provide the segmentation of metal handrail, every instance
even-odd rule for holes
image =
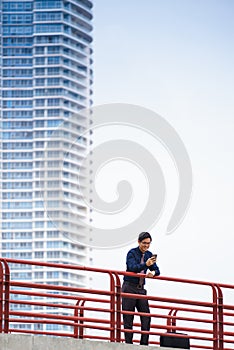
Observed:
[[[81,266],[75,265],[50,263],[26,260],[6,259],[0,258],[0,331],[6,333],[13,332],[33,334],[68,336],[82,339],[86,338],[93,339],[108,340],[112,342],[123,342],[123,333],[127,331],[140,334],[145,332],[138,329],[140,324],[134,322],[134,330],[123,330],[122,315],[128,311],[121,311],[121,303],[122,297],[135,297],[136,295],[121,292],[121,277],[130,276],[147,277],[143,274],[137,274],[129,272]],[[164,331],[180,337],[177,331],[187,332],[193,342],[191,347],[218,350],[229,350],[228,346],[233,346],[234,342],[233,322],[227,321],[226,317],[234,317],[234,305],[226,305],[223,300],[223,291],[227,289],[234,289],[233,285],[161,276],[151,279],[160,282],[179,283],[207,287],[212,290],[212,299],[207,301],[183,299],[173,297],[137,295],[137,298],[148,298],[151,309],[157,309],[157,312],[148,314],[152,319],[156,318],[159,322],[151,324],[151,329],[149,333],[153,337],[162,335]],[[109,289],[89,289],[82,287],[73,287],[21,281],[11,281],[10,276],[10,263],[81,271],[106,275],[109,280]],[[72,333],[40,330],[14,329],[11,325],[18,322],[25,324],[36,324],[40,322],[46,324],[56,324],[62,326],[68,326],[73,329]],[[42,312],[35,310],[30,312],[14,310],[16,304],[28,307],[34,307],[57,308],[70,313],[65,315],[51,312],[47,309]],[[102,332],[101,334],[89,334],[87,330]],[[177,322],[190,322],[189,326],[181,325]],[[144,313],[134,312],[135,316],[144,316]],[[151,340],[151,344],[158,344],[158,341]],[[22,300],[23,296],[34,300]],[[166,320],[165,324],[160,324],[159,320]],[[102,303],[104,307],[99,307],[96,303]],[[206,326],[200,327],[196,324],[206,324]],[[93,312],[95,316],[88,316]],[[20,295],[19,301],[15,298]],[[59,301],[53,301],[47,299],[54,299]],[[188,315],[181,315],[181,312]]]

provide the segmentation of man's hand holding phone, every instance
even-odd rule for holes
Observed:
[[[153,254],[146,262],[146,265],[149,266],[153,265],[156,261],[157,257],[157,254]]]
[[[152,265],[156,262],[157,258],[157,254],[153,254],[147,261],[146,264],[148,267]],[[147,275],[147,277],[152,278],[155,276],[155,271],[149,271]]]

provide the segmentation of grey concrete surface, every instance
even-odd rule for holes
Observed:
[[[70,338],[39,336],[24,335],[10,334],[0,334],[0,350],[146,350],[146,346],[124,344],[122,343],[116,343],[96,341],[82,340]],[[148,349],[153,350],[174,350],[171,348],[165,348],[154,346],[149,346]]]

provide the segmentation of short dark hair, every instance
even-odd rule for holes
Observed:
[[[152,237],[151,237],[150,233],[146,232],[141,232],[138,237],[138,239],[140,242],[147,238],[151,238],[150,239],[152,242]]]

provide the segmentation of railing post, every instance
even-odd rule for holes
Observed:
[[[212,287],[213,297],[213,339],[213,346],[214,350],[221,350],[223,349],[219,349],[219,341],[218,332],[219,334],[218,325],[218,313],[217,296],[217,292],[215,287],[216,286],[212,284],[211,287]]]
[[[2,302],[3,304],[4,302],[4,308],[2,304],[2,312],[4,315],[2,318],[3,321],[4,319],[4,327],[3,329],[4,333],[8,333],[9,331],[9,310],[10,290],[10,271],[9,266],[6,260],[1,258],[0,260],[3,264],[4,266],[4,270],[1,263],[1,267],[3,271],[3,285],[2,298]]]
[[[4,282],[3,267],[1,262],[0,267],[0,333],[2,333],[3,327],[3,314],[4,316],[3,307],[3,298],[4,300],[3,293],[3,286]]]
[[[117,273],[114,273],[116,281],[116,318],[116,332],[115,341],[117,342],[121,342],[121,284],[120,279]]]
[[[84,333],[84,326],[83,328],[84,321],[81,319],[74,321],[75,325],[74,326],[74,338],[76,338],[83,339]],[[82,318],[84,317],[84,312],[83,308],[85,301],[86,300],[78,300],[76,304],[76,306],[80,306],[82,308],[75,308],[74,313],[74,317],[78,317],[78,316]],[[81,306],[80,304],[81,301]],[[80,326],[81,325],[83,326]]]
[[[116,326],[115,319],[115,309],[116,311],[115,302],[115,285],[114,278],[112,273],[110,273],[110,294],[111,292],[110,299],[110,307],[111,311],[110,318],[110,340],[111,342],[115,342],[115,324]]]
[[[178,310],[176,309],[171,309],[168,314],[167,322],[167,326],[175,327],[176,325],[176,317],[175,319]],[[167,329],[167,332],[175,332],[175,329],[173,328],[169,328],[171,329]]]
[[[216,286],[218,293],[218,328],[218,339],[219,343],[218,348],[219,350],[223,350],[223,294],[221,289],[219,285],[216,285]]]

